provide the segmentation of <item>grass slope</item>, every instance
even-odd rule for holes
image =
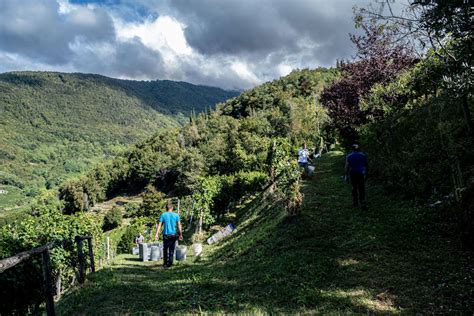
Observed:
[[[161,313],[241,312],[258,313],[366,313],[470,313],[474,307],[473,267],[469,254],[457,251],[452,239],[442,236],[432,212],[398,202],[377,194],[377,188],[369,187],[370,211],[364,212],[351,208],[350,187],[340,179],[343,164],[342,153],[330,153],[318,161],[318,170],[313,180],[304,183],[305,198],[301,216],[289,220],[279,206],[263,195],[256,196],[237,211],[237,216],[242,219],[235,234],[224,242],[205,248],[206,255],[198,261],[189,260],[178,264],[170,270],[163,270],[155,263],[140,263],[131,255],[121,255],[111,267],[105,268],[90,276],[84,286],[68,294],[58,304],[59,314],[100,314]]]

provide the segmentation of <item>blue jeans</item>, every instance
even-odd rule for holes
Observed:
[[[177,235],[163,235],[163,265],[168,266],[168,267],[172,266],[175,248],[177,237]]]
[[[308,176],[309,172],[308,168],[309,164],[308,162],[298,162],[299,166],[302,168],[304,168],[304,176]]]
[[[308,166],[308,162],[298,162],[299,166],[305,169],[306,170]]]

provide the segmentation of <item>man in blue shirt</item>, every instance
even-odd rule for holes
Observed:
[[[365,195],[365,179],[367,172],[367,159],[365,155],[359,150],[359,146],[355,143],[352,147],[353,151],[347,156],[345,168],[346,168],[346,173],[350,178],[352,188],[353,204],[356,208],[360,204],[363,209],[367,209]]]
[[[179,215],[173,211],[173,206],[170,201],[167,206],[167,212],[162,213],[159,219],[159,223],[156,224],[156,229],[155,240],[159,240],[159,234],[162,226],[164,227],[163,232],[163,266],[167,268],[172,267],[176,241],[177,239],[182,240],[182,228]],[[177,235],[176,226],[178,229],[178,233]]]

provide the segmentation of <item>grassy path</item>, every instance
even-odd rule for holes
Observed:
[[[155,263],[143,263],[128,255],[120,256],[113,265],[90,276],[85,286],[67,295],[58,304],[58,314],[119,314],[228,312],[269,313],[368,313],[443,313],[470,314],[474,306],[473,266],[468,253],[457,252],[453,239],[443,236],[436,219],[435,212],[390,200],[377,192],[376,188],[369,187],[369,211],[365,212],[351,208],[350,187],[340,179],[343,160],[341,153],[332,153],[318,160],[317,173],[313,179],[304,183],[303,190],[305,198],[301,217],[289,220],[275,202],[264,196],[257,196],[237,211],[243,220],[238,226],[238,232],[224,242],[205,249],[206,255],[199,261],[189,260],[165,271]]]

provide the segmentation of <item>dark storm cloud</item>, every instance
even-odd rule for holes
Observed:
[[[186,37],[190,45],[198,49],[201,53],[208,54],[238,54],[242,53],[267,52],[278,48],[291,46],[295,44],[293,30],[282,23],[277,23],[273,20],[277,15],[276,10],[265,1],[213,1],[209,0],[197,1],[177,0],[179,1],[171,1],[171,5],[178,9],[183,15],[188,25],[185,32]]]
[[[92,43],[105,40],[116,36],[113,23],[109,15],[101,8],[92,9],[80,8],[66,15],[58,14],[59,4],[53,0],[38,1],[34,0],[19,1],[11,0],[1,0],[0,5],[0,49],[7,52],[21,54],[39,61],[54,64],[62,64],[67,63],[73,53],[69,44],[77,39]]]
[[[61,12],[59,3],[54,0],[27,0],[23,1],[9,0],[1,0],[0,5],[0,51],[20,55],[43,65],[51,65],[53,69],[58,70],[58,66],[63,65],[68,69],[105,74],[112,76],[134,78],[144,78],[155,77],[163,73],[162,68],[163,62],[160,52],[148,48],[137,38],[126,41],[117,41],[114,22],[105,7],[95,6],[76,6],[72,9],[65,12]],[[12,63],[11,58],[4,58],[6,63]]]
[[[137,37],[129,41],[108,44],[102,49],[106,51],[104,56],[98,56],[97,48],[84,49],[75,57],[74,62],[75,66],[85,72],[98,73],[105,74],[109,76],[122,78],[123,77],[127,78],[146,79],[152,77],[160,77],[164,75],[163,65],[163,61],[160,53],[145,46]]]
[[[224,54],[253,56],[257,55],[264,56],[273,52],[284,51],[288,54],[300,54],[306,50],[316,54],[314,58],[325,64],[329,64],[337,58],[348,57],[352,51],[352,46],[348,39],[348,33],[353,30],[352,11],[353,1],[334,0],[330,1],[302,0],[263,0],[259,1],[247,0],[203,0],[199,1],[185,0],[173,0],[168,3],[180,14],[187,25],[185,35],[190,45],[202,53],[208,55]]]

